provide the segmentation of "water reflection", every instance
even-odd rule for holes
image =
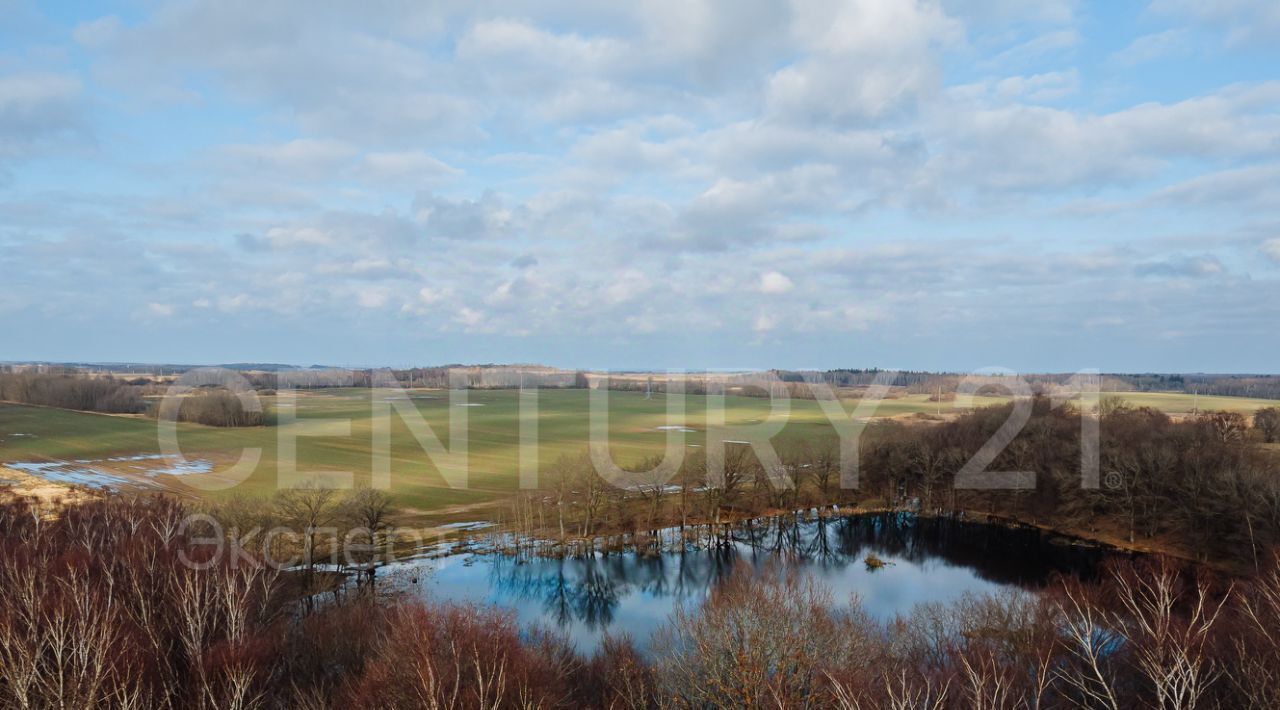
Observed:
[[[730,542],[710,549],[688,547],[664,554],[601,554],[563,559],[514,557],[498,555],[460,555],[415,563],[433,568],[425,587],[428,594],[441,599],[489,603],[513,609],[520,621],[563,629],[584,652],[595,648],[604,633],[628,632],[642,646],[680,601],[698,602],[740,563],[758,572],[775,560],[821,582],[839,601],[856,595],[867,612],[884,620],[919,603],[951,600],[966,592],[991,592],[1006,585],[1037,586],[1056,573],[1090,577],[1106,553],[1099,548],[1075,544],[1031,528],[1012,528],[945,518],[921,518],[905,513],[825,518],[794,515],[745,522],[733,530]],[[868,570],[862,559],[870,551],[890,564],[877,571]]]

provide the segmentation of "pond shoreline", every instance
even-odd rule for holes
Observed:
[[[1001,515],[964,509],[922,512],[904,508],[845,506],[812,506],[788,510],[769,510],[757,515],[728,516],[719,522],[692,520],[683,525],[665,525],[656,531],[659,544],[655,547],[653,534],[622,531],[611,531],[587,537],[569,535],[561,541],[549,531],[518,533],[500,524],[480,535],[465,535],[454,542],[470,543],[484,541],[480,549],[466,551],[487,553],[533,553],[549,557],[570,557],[587,552],[609,555],[623,553],[654,554],[675,549],[661,546],[674,532],[684,530],[687,543],[722,541],[715,528],[728,529],[744,524],[762,524],[781,518],[844,517],[895,514],[909,515],[922,520],[939,520],[988,525],[1011,530],[1035,530],[1051,538],[1058,538],[1070,544],[1094,547],[1107,552],[1135,555],[1158,555],[1197,565],[1214,566],[1166,547],[1129,543],[1095,532],[1083,531]],[[498,535],[519,542],[493,544]]]
[[[669,529],[660,549],[585,549],[573,554],[547,554],[549,549],[526,544],[519,549],[485,544],[448,544],[429,553],[384,567],[389,590],[418,595],[443,603],[479,604],[511,611],[523,626],[541,624],[562,629],[582,648],[593,648],[606,633],[627,632],[640,641],[679,604],[699,604],[724,582],[735,575],[799,574],[828,589],[836,600],[854,600],[873,616],[886,621],[923,603],[946,603],[966,594],[987,595],[1004,591],[1036,594],[1063,576],[1087,581],[1097,578],[1109,560],[1128,558],[1131,553],[1046,532],[1033,526],[1013,526],[956,517],[921,516],[907,510],[818,515],[810,512],[737,520],[713,546],[682,544],[680,528]],[[871,557],[886,564],[866,565]]]

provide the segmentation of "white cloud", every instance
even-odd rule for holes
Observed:
[[[1045,0],[1029,3],[1022,0],[942,0],[942,4],[949,14],[967,19],[979,26],[992,25],[1000,27],[1008,23],[1030,22],[1058,24],[1070,22],[1075,18],[1078,0]]]
[[[363,157],[364,175],[371,179],[381,181],[403,180],[419,182],[435,182],[460,176],[463,172],[422,151],[404,151],[402,152],[383,152],[371,153]]]
[[[1280,147],[1273,138],[1280,130],[1280,114],[1274,109],[1280,101],[1280,81],[1260,84],[1231,86],[1214,93],[1174,103],[1147,103],[1105,114],[1092,115],[1073,110],[1021,104],[994,106],[972,101],[967,93],[952,97],[956,102],[939,121],[936,130],[951,150],[938,152],[931,160],[926,172],[945,186],[971,186],[1000,191],[1025,191],[1082,184],[1123,185],[1154,175],[1178,160],[1231,160],[1278,154]]]
[[[1032,64],[1047,57],[1054,57],[1068,52],[1080,44],[1082,40],[1081,35],[1074,29],[1057,29],[1043,33],[1007,49],[984,61],[984,65],[998,67],[1008,67]]]
[[[1152,61],[1168,56],[1186,53],[1190,49],[1188,45],[1191,39],[1187,30],[1182,28],[1177,28],[1140,36],[1136,38],[1127,46],[1111,55],[1111,61],[1122,65],[1131,66]]]
[[[333,177],[358,152],[354,146],[341,141],[322,139],[297,139],[279,144],[241,144],[225,146],[221,151],[224,157],[239,169],[255,172],[268,171],[287,175],[317,178]]]
[[[1074,0],[1022,4],[1013,0],[655,0],[646,3],[382,4],[367,9],[314,3],[194,0],[81,23],[75,30],[74,70],[53,50],[15,49],[46,65],[0,64],[0,164],[19,187],[0,197],[0,270],[55,323],[79,316],[88,295],[109,290],[136,315],[173,302],[182,317],[229,329],[270,317],[287,334],[295,323],[331,318],[336,332],[448,338],[461,333],[536,333],[594,354],[637,333],[696,333],[727,343],[746,333],[830,335],[885,328],[900,342],[994,332],[993,322],[1069,332],[1087,312],[1141,309],[1128,331],[1189,330],[1266,322],[1278,307],[1241,298],[1246,275],[1271,289],[1270,271],[1250,271],[1244,253],[1280,260],[1273,230],[1280,222],[1280,82],[1237,83],[1232,62],[1208,62],[1194,85],[1161,80],[1130,87],[1188,40],[1213,59],[1204,31],[1248,20],[1266,28],[1265,7],[1237,0],[1205,11],[1184,4],[1175,17],[1188,23],[1141,37],[1085,33]],[[53,162],[24,174],[25,161],[92,133],[106,137],[80,170]],[[1127,44],[1102,69],[1088,64]],[[1117,71],[1142,60],[1141,73]]]
[[[469,329],[479,328],[483,323],[485,319],[484,313],[467,307],[461,307],[454,316],[454,321]]]
[[[356,291],[356,298],[357,302],[362,308],[371,309],[381,308],[387,304],[389,297],[389,292],[383,288],[366,288]]]
[[[445,298],[447,294],[446,290],[438,288],[434,288],[428,286],[421,288],[418,292],[418,299],[422,304],[429,305],[433,305],[440,302]]]
[[[1219,28],[1224,31],[1227,45],[1259,44],[1274,43],[1280,36],[1280,6],[1272,0],[1219,0],[1215,2],[1202,2],[1198,0],[1153,0],[1149,8],[1154,14],[1190,20],[1197,24]]]
[[[1002,100],[1024,99],[1036,103],[1058,100],[1077,93],[1079,86],[1079,75],[1074,69],[1068,71],[1047,73],[1029,76],[1020,76],[1008,77],[997,82],[995,86],[995,94]]]
[[[36,150],[56,142],[76,137],[84,133],[81,100],[83,88],[78,78],[63,73],[43,72],[18,72],[0,76],[0,160],[28,156]]]
[[[629,50],[619,41],[612,38],[588,38],[575,34],[554,34],[531,25],[527,22],[504,18],[480,21],[472,26],[458,42],[457,54],[462,60],[495,59],[504,63],[517,72],[528,71],[529,65],[550,64],[564,71],[579,72],[609,73]]]
[[[94,49],[106,46],[115,41],[123,28],[123,24],[119,18],[113,15],[99,18],[77,24],[73,29],[72,36],[76,42],[88,48]]]
[[[761,293],[772,295],[783,294],[789,292],[793,287],[792,281],[786,275],[776,271],[769,271],[761,274],[759,288]]]
[[[801,46],[809,50],[808,56],[775,72],[768,80],[766,114],[801,122],[856,121],[876,120],[897,109],[906,107],[940,87],[941,73],[936,47],[956,41],[960,35],[960,25],[946,16],[936,4],[909,0],[890,2],[883,0],[857,0],[848,3],[798,2],[792,32]]]
[[[272,247],[281,249],[322,246],[333,243],[333,236],[315,227],[304,226],[300,227],[274,227],[266,231],[265,239]]]
[[[1279,265],[1280,263],[1280,238],[1275,238],[1264,241],[1260,248],[1263,254]]]

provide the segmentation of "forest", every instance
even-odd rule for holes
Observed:
[[[145,379],[124,380],[112,376],[90,377],[74,372],[61,373],[0,373],[0,401],[5,401],[83,411],[113,414],[158,414],[152,400],[164,394],[164,388]],[[250,410],[232,393],[216,383],[210,386],[194,388],[184,396],[175,413],[176,420],[223,427],[262,426],[267,422],[263,413]]]
[[[1266,443],[1276,439],[1280,408],[1259,409],[1252,421],[1241,414],[1218,412],[1177,420],[1155,410],[1104,399],[1104,410],[1098,417],[1097,480],[1091,487],[1082,475],[1082,421],[1075,406],[1056,406],[1047,398],[1034,398],[1025,425],[987,466],[988,470],[1034,473],[1034,482],[1026,488],[986,490],[966,487],[956,474],[1014,415],[1015,404],[991,406],[947,421],[885,420],[869,424],[859,443],[858,487],[852,489],[841,484],[841,451],[834,437],[801,440],[780,448],[778,465],[766,468],[748,446],[727,446],[717,479],[709,484],[706,453],[686,454],[678,470],[666,473],[656,458],[635,465],[625,487],[602,481],[587,453],[556,460],[542,490],[523,492],[511,501],[504,522],[527,535],[578,549],[583,545],[640,546],[659,544],[658,529],[678,526],[685,536],[712,544],[727,522],[767,514],[834,505],[864,509],[911,509],[923,514],[1019,522],[1148,550],[1157,550],[1237,569],[1261,569],[1268,551],[1280,543],[1280,455]]]
[[[658,630],[653,651],[642,654],[627,637],[609,638],[597,653],[584,657],[553,631],[520,628],[504,611],[388,593],[365,583],[305,605],[296,572],[277,569],[245,551],[219,556],[179,503],[157,498],[112,497],[67,509],[53,519],[14,499],[0,506],[0,707],[223,708],[976,708],[1274,708],[1280,700],[1280,639],[1274,632],[1280,613],[1280,560],[1269,554],[1258,574],[1237,578],[1187,571],[1161,557],[1115,563],[1095,583],[1061,579],[1040,593],[1015,592],[919,607],[884,624],[862,614],[856,601],[836,600],[818,586],[782,573],[758,578],[736,573],[703,603],[680,608]]]

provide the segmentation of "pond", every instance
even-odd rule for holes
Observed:
[[[612,553],[562,559],[467,553],[395,564],[397,575],[414,578],[421,593],[434,600],[490,604],[513,610],[522,625],[536,624],[564,631],[580,652],[592,653],[606,634],[628,633],[642,649],[679,602],[695,606],[740,563],[759,575],[774,562],[813,578],[842,603],[856,595],[869,615],[884,621],[923,602],[949,602],[967,593],[990,593],[1007,586],[1035,588],[1058,573],[1091,578],[1109,551],[1028,527],[1012,527],[947,518],[920,517],[910,513],[883,513],[821,518],[813,515],[786,516],[749,521],[735,527],[730,544],[714,549],[691,549],[652,555]],[[870,552],[888,564],[872,571],[863,561]]]

